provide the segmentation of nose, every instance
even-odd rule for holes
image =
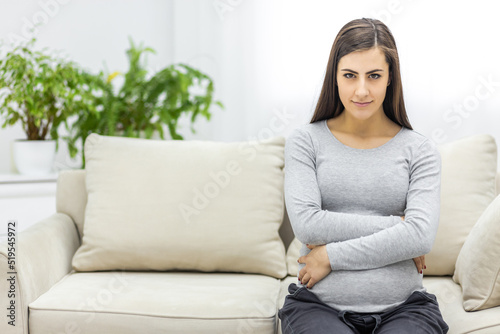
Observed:
[[[355,92],[356,96],[360,99],[362,99],[369,95],[369,91],[367,85],[367,84],[364,78],[361,78],[358,82]]]

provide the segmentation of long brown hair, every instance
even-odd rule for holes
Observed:
[[[354,20],[344,25],[336,37],[332,46],[328,62],[325,76],[322,88],[311,123],[335,117],[343,113],[344,107],[340,99],[336,79],[338,63],[342,57],[352,52],[367,50],[376,47],[380,48],[385,55],[385,59],[389,66],[390,80],[390,84],[387,88],[386,95],[383,104],[383,110],[387,117],[397,124],[412,129],[406,111],[404,102],[398,54],[394,37],[387,26],[380,21],[375,19],[364,18]]]

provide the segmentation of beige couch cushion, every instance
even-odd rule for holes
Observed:
[[[30,334],[67,333],[147,334],[168,333],[176,334],[223,333],[275,333],[277,323],[276,319],[278,297],[280,290],[280,280],[263,275],[220,273],[169,273],[147,272],[96,272],[94,273],[74,273],[67,276],[38,299],[30,304]]]
[[[289,275],[294,276],[298,276],[298,263],[297,261],[300,256],[300,248],[302,247],[302,243],[296,238],[294,238],[294,239],[289,246],[286,255],[288,274]]]
[[[259,142],[168,141],[100,136],[92,133],[85,142],[87,203],[82,243],[73,259],[73,267],[78,271],[113,270],[173,270],[226,271],[264,274],[279,278],[286,276],[285,249],[278,232],[284,213],[283,185],[284,137],[277,137]]]
[[[427,275],[453,275],[458,255],[467,236],[479,217],[495,197],[495,181],[497,170],[497,148],[494,138],[489,135],[475,135],[439,146],[442,159],[441,210],[439,226],[435,242],[431,252],[426,257]]]
[[[446,276],[444,277],[424,277],[423,283],[429,292],[435,294],[437,297],[441,312],[444,319],[450,327],[448,334],[467,334],[471,333],[478,334],[496,334],[500,333],[500,307],[491,308],[477,312],[466,312],[462,305],[462,295],[461,286],[452,281],[451,277]]]
[[[499,195],[500,193],[500,170],[497,174],[496,179],[496,194]]]
[[[480,217],[478,221],[472,229],[463,246],[459,254],[456,265],[455,273],[453,277],[454,281],[461,284],[463,292],[463,305],[465,310],[470,311],[476,311],[500,305],[500,196],[497,197]]]

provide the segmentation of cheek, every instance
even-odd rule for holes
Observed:
[[[387,86],[384,84],[373,87],[372,93],[378,98],[376,99],[382,100],[385,98],[387,90]]]
[[[346,83],[342,83],[337,86],[337,87],[339,94],[339,95],[341,99],[350,97],[353,93],[353,89],[347,84]]]
[[[351,98],[352,93],[351,95],[345,88],[346,87],[338,87],[339,95],[340,100],[344,106],[346,105]]]

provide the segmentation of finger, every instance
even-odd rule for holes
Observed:
[[[297,262],[300,263],[305,263],[305,258],[306,257],[302,256],[298,258]]]
[[[422,262],[422,258],[420,257],[418,257],[418,266],[417,268],[419,273],[422,274],[423,266]]]
[[[306,286],[311,278],[310,274],[309,273],[305,273],[305,274],[302,279],[301,281],[302,285],[305,285]]]
[[[423,269],[427,269],[425,263],[425,255],[424,255],[420,258],[422,258],[422,265]]]
[[[306,244],[306,247],[312,250],[313,249],[317,246],[314,245]]]
[[[303,281],[302,280],[304,276],[307,272],[305,268],[304,266],[304,268],[300,270],[298,275],[299,281]]]
[[[314,278],[311,277],[308,281],[306,286],[309,290],[310,289],[314,286],[316,282]]]
[[[418,258],[414,258],[413,260],[416,266],[418,272],[420,273],[421,271],[422,266],[421,265],[421,261],[420,257],[416,257]]]

